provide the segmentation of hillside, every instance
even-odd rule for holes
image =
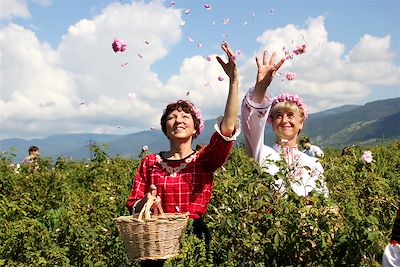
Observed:
[[[310,119],[306,123],[305,133],[323,145],[328,145],[337,146],[350,144],[359,140],[357,136],[346,141],[347,137],[344,139],[340,136],[335,136],[339,139],[331,139],[339,132],[344,131],[353,132],[352,128],[356,125],[357,128],[367,132],[372,130],[365,126],[368,122],[372,123],[373,122],[377,125],[383,124],[382,120],[386,117],[394,114],[400,111],[400,98],[393,98],[391,99],[381,100],[368,103],[362,106],[352,108],[352,109],[341,112],[319,116],[310,115]],[[377,136],[371,133],[371,139],[377,138],[381,139],[382,135]],[[400,137],[400,129],[398,128],[398,134]]]
[[[361,106],[353,105],[346,105],[317,113],[311,114],[306,122],[303,134],[309,136],[312,142],[323,147],[344,147],[342,146],[371,144],[385,140],[400,139],[400,98],[395,98],[371,102]],[[74,134],[56,135],[41,139],[26,140],[22,139],[6,139],[0,141],[0,151],[8,151],[12,149],[16,156],[14,162],[19,162],[26,156],[29,146],[36,145],[40,147],[42,156],[56,158],[60,156],[73,158],[78,160],[91,158],[90,143],[107,144],[109,156],[117,155],[129,158],[136,158],[145,144],[149,147],[150,152],[156,152],[168,149],[169,143],[160,129],[156,131],[145,131],[124,135],[90,134]],[[214,120],[207,120],[204,132],[198,139],[194,140],[194,146],[199,143],[206,144],[214,130]],[[267,127],[265,133],[265,144],[271,144],[275,143],[275,137],[270,127]],[[242,142],[244,136],[239,136],[238,143]]]

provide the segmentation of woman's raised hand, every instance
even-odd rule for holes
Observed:
[[[262,63],[257,56],[255,57],[257,66],[257,74],[254,94],[255,94],[256,99],[253,99],[257,102],[261,102],[264,97],[265,91],[272,81],[276,73],[285,61],[285,58],[282,58],[276,65],[275,63],[276,55],[276,51],[272,54],[270,59],[268,62],[268,55],[267,51],[264,51],[263,56]]]
[[[226,54],[228,58],[228,63],[226,63],[218,56],[216,57],[218,62],[219,62],[222,67],[231,80],[231,81],[235,79],[237,76],[237,67],[235,59],[236,59],[234,54],[226,42],[221,43],[221,47],[224,51]]]
[[[270,84],[273,78],[280,67],[281,67],[285,60],[285,58],[283,58],[276,64],[274,63],[276,58],[276,52],[273,52],[273,53],[268,63],[268,54],[266,50],[265,52],[264,50],[262,64],[260,61],[258,57],[257,56],[255,57],[257,66],[257,77],[256,84],[258,84],[262,86],[266,89]]]
[[[220,125],[221,134],[227,137],[231,137],[234,132],[237,120],[238,106],[238,74],[237,67],[234,54],[226,42],[221,44],[221,47],[226,54],[228,58],[228,63],[225,63],[218,55],[217,59],[220,64],[230,79],[229,87],[229,91],[226,103],[223,120]]]

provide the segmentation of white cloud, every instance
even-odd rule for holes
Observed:
[[[307,20],[307,28],[303,29],[293,25],[266,31],[256,39],[261,43],[260,50],[255,54],[261,57],[263,49],[267,49],[269,52],[278,51],[277,61],[284,56],[282,46],[294,47],[298,44],[307,43],[307,53],[296,56],[291,60],[286,60],[279,72],[283,73],[290,71],[296,73],[296,80],[281,82],[278,75],[269,89],[275,96],[284,91],[298,94],[304,98],[305,102],[309,105],[312,113],[350,103],[355,103],[366,98],[373,89],[373,85],[399,85],[400,69],[395,63],[395,55],[390,46],[390,35],[382,38],[365,35],[346,55],[344,44],[329,40],[324,23],[324,17]],[[255,77],[256,71],[254,58],[245,63],[241,72],[246,77]],[[247,87],[254,86],[254,80],[245,78],[243,82]]]
[[[26,1],[18,0],[7,0],[3,1],[3,0],[0,3],[0,20],[9,20],[18,17],[24,18],[26,19],[31,17]]]
[[[73,107],[75,102],[79,101],[75,94],[76,88],[73,78],[70,74],[56,65],[57,54],[52,50],[48,44],[40,42],[31,31],[14,24],[11,24],[1,30],[0,35],[0,41],[2,44],[2,56],[1,60],[5,63],[2,68],[1,97],[0,107],[1,113],[0,117],[2,120],[29,119],[29,120],[58,118],[60,116],[68,116],[74,112]]]
[[[208,61],[198,54],[181,61],[180,66],[173,66],[179,71],[163,83],[151,69],[153,65],[168,55],[173,47],[186,39],[182,36],[181,11],[164,7],[161,2],[122,4],[116,2],[109,5],[92,19],[84,19],[70,26],[55,51],[46,43],[39,41],[32,31],[11,23],[0,30],[0,40],[2,44],[1,59],[2,63],[1,76],[0,118],[3,137],[34,137],[60,133],[83,132],[110,133],[159,127],[159,119],[166,104],[180,98],[187,98],[200,107],[207,119],[222,115],[228,91],[228,79],[215,59]],[[399,67],[394,64],[395,57],[390,47],[390,36],[380,38],[366,35],[346,54],[345,44],[329,40],[323,17],[309,18],[305,28],[293,25],[267,30],[256,39],[261,45],[249,58],[239,58],[241,98],[247,88],[254,85],[256,70],[254,56],[261,55],[263,49],[279,52],[278,58],[283,56],[282,47],[307,42],[307,52],[285,63],[280,72],[293,71],[298,77],[292,82],[281,82],[277,76],[270,89],[274,95],[287,90],[302,95],[312,112],[318,111],[363,99],[368,95],[374,85],[399,84]],[[110,47],[114,37],[126,41],[127,49],[124,53],[114,53]],[[134,92],[136,97],[133,101],[127,96]],[[217,81],[220,75],[224,77],[224,81]]]

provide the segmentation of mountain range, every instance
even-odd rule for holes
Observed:
[[[389,140],[400,139],[400,98],[393,98],[366,103],[362,105],[346,105],[316,113],[310,114],[302,134],[310,137],[312,143],[322,147],[334,147],[339,148],[352,145],[367,145]],[[14,162],[18,163],[26,156],[28,148],[32,145],[38,146],[41,152],[41,156],[54,158],[65,157],[80,160],[90,159],[92,155],[90,150],[91,144],[107,145],[107,154],[111,156],[119,156],[137,159],[144,145],[148,146],[150,152],[157,152],[169,149],[169,142],[161,130],[149,131],[151,130],[124,135],[100,134],[67,134],[50,136],[46,138],[29,140],[17,138],[6,139],[0,140],[0,151],[15,154]],[[205,130],[198,138],[194,140],[194,144],[207,144],[211,135],[214,131],[214,120],[206,120],[205,125]],[[265,133],[265,144],[272,144],[276,141],[271,127],[267,127]],[[239,136],[238,144],[243,141],[243,135]]]

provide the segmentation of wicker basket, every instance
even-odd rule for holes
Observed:
[[[150,197],[140,213],[132,216],[121,216],[115,219],[117,223],[118,230],[123,241],[130,260],[152,260],[167,259],[178,255],[180,250],[180,239],[182,232],[186,227],[188,220],[188,213],[164,213],[161,204],[157,204],[158,211],[158,215],[150,215],[150,209],[156,201],[156,197]]]

